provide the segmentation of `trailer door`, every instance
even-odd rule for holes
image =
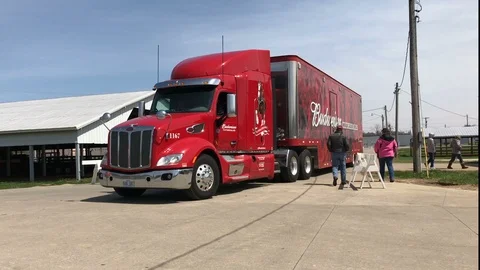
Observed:
[[[337,120],[336,120],[338,116],[337,107],[337,94],[333,92],[330,91],[329,94],[329,104],[331,120],[330,121],[331,130],[332,134],[334,132],[337,125]]]

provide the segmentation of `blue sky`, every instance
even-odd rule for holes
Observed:
[[[408,30],[408,0],[360,1],[356,0],[240,1],[136,1],[69,1],[1,0],[0,16],[0,102],[131,91],[151,89],[156,80],[156,44],[160,45],[160,80],[168,79],[172,68],[178,62],[188,57],[221,51],[221,34],[225,35],[225,51],[253,48],[270,49],[272,55],[297,54],[363,95],[363,110],[392,105],[394,84],[401,81]],[[478,124],[478,108],[478,3],[474,0],[423,0],[418,27],[418,50],[419,74],[422,98],[435,105],[460,114],[470,114],[470,123]],[[423,103],[423,116],[429,116],[429,127],[460,126],[466,123],[464,118]],[[410,96],[401,92],[399,128],[407,131],[411,126]],[[364,130],[370,130],[381,121],[369,112],[364,114]],[[402,90],[410,92],[409,70],[408,65]],[[394,109],[388,115],[390,123],[394,118]]]

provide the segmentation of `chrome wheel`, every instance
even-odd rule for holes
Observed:
[[[198,188],[202,191],[207,191],[211,189],[214,183],[214,174],[213,170],[211,166],[207,164],[203,164],[198,167],[196,174],[195,181]]]
[[[292,175],[296,175],[298,171],[298,162],[296,157],[295,156],[291,157],[290,168],[290,170]]]
[[[311,171],[311,160],[309,156],[306,156],[304,160],[304,167],[305,173],[309,174]]]

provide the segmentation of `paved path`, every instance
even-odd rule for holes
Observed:
[[[0,191],[0,269],[242,269],[466,269],[478,269],[478,192],[398,183],[387,183],[387,189],[381,189],[377,181],[371,189],[356,190],[349,188],[340,190],[331,186],[331,177],[328,173],[311,179],[294,183],[253,183],[224,187],[218,196],[206,201],[188,201],[181,193],[168,191],[152,191],[135,200],[125,200],[98,185],[69,185]]]
[[[478,171],[478,166],[471,166],[469,165],[467,169],[462,169],[459,163],[454,163],[452,166],[453,169],[447,169],[448,164],[444,163],[436,163],[435,166],[435,170],[445,170],[452,171],[450,170],[457,171]],[[394,170],[401,171],[413,171],[413,164],[411,163],[399,163],[394,162]],[[422,170],[426,170],[426,168],[422,163]]]
[[[455,161],[452,165],[453,170],[459,170],[478,171],[478,158],[476,159],[464,159],[466,163],[467,162],[476,162],[477,163],[468,164],[466,165],[470,168],[464,169],[462,169],[460,164],[458,160]],[[394,161],[394,169],[400,171],[413,171],[413,163],[405,163],[395,162],[395,159]],[[445,160],[439,160],[437,159],[435,166],[438,171],[438,169],[443,170],[449,170],[451,169],[447,169],[448,163],[440,162],[437,161],[443,161]],[[369,147],[370,148],[364,148],[364,152],[367,153],[374,153],[374,152],[373,148]],[[423,163],[422,165],[422,169],[426,170],[426,168]]]

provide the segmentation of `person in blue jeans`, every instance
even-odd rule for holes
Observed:
[[[344,185],[346,184],[346,153],[351,149],[347,141],[345,136],[343,134],[343,128],[340,124],[336,129],[334,133],[330,135],[327,141],[327,147],[330,153],[331,153],[332,161],[333,186],[337,186],[338,176],[338,170],[340,170],[341,176],[341,184]]]
[[[382,130],[382,134],[376,142],[375,147],[374,145],[374,150],[377,155],[379,159],[380,173],[382,179],[384,179],[385,171],[385,166],[386,164],[389,172],[389,178],[390,182],[395,182],[394,175],[393,160],[397,155],[397,151],[398,147],[397,143],[388,128],[385,128]]]

